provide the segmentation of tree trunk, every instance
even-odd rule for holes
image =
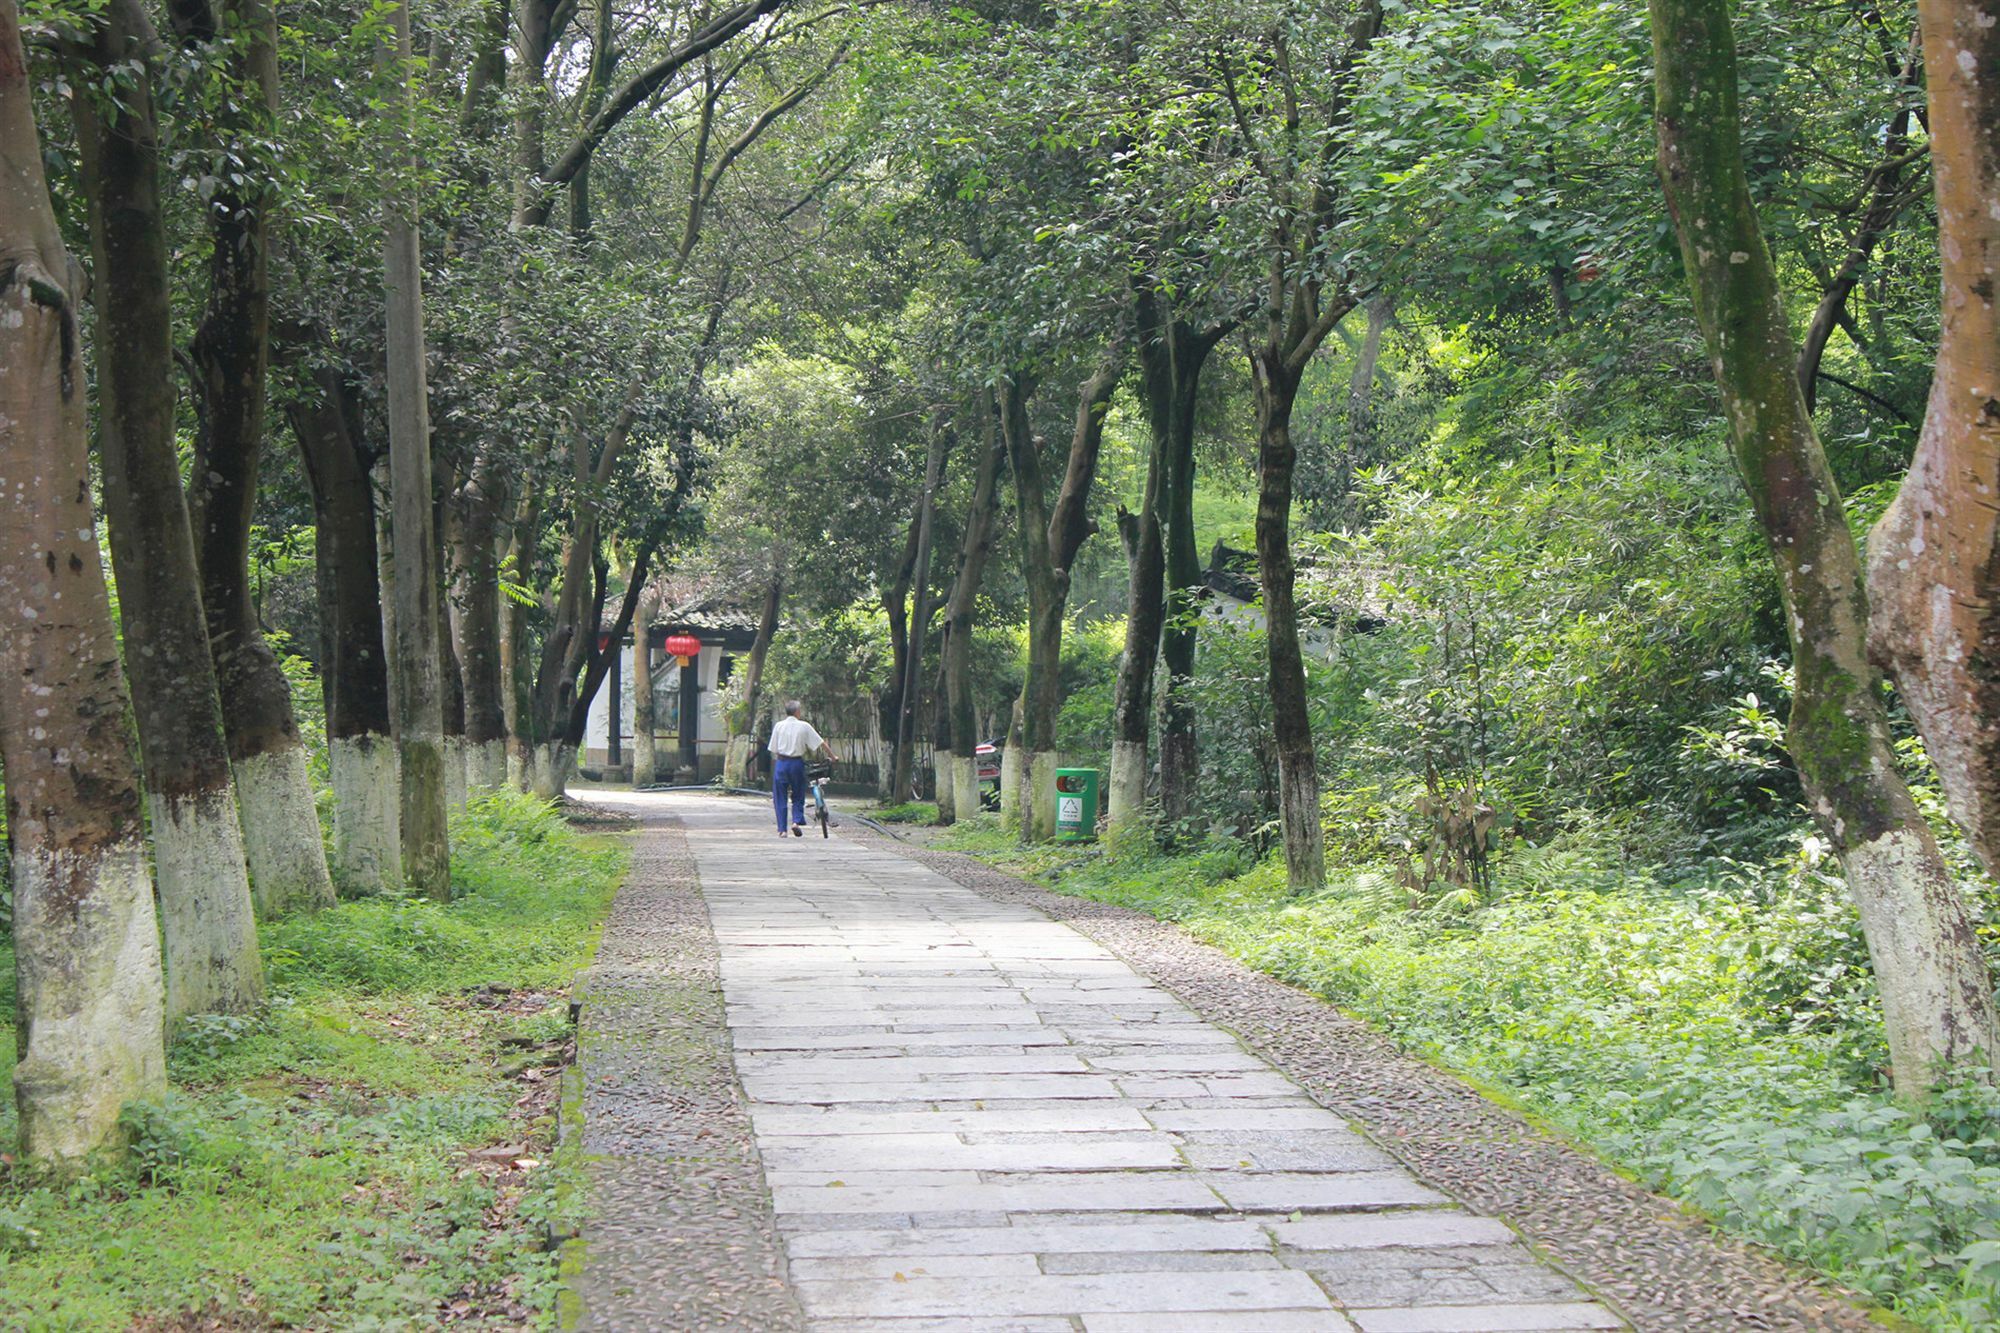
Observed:
[[[940,630],[939,663],[934,694],[931,732],[935,781],[936,825],[949,826],[957,821],[959,807],[957,785],[962,779],[953,741],[953,718],[950,694],[952,647],[949,620]]]
[[[783,600],[783,560],[775,561],[767,584],[758,626],[745,669],[742,711],[744,734],[749,741],[740,760],[741,767],[733,778],[725,774],[725,785],[748,785],[757,751],[763,671],[769,649],[778,627]]]
[[[49,202],[15,0],[0,0],[0,368],[0,597],[11,610],[0,621],[0,765],[6,776],[16,962],[19,1061],[13,1072],[22,1156],[41,1165],[75,1168],[90,1154],[119,1143],[119,1116],[127,1103],[165,1095],[161,960],[143,837],[138,783],[125,724],[127,702],[90,502],[82,341],[74,296],[82,278],[66,252]]]
[[[1367,324],[1350,378],[1347,398],[1345,441],[1337,461],[1337,492],[1341,497],[1336,513],[1339,522],[1357,523],[1362,519],[1354,499],[1354,479],[1358,468],[1379,455],[1374,402],[1384,336],[1393,317],[1396,297],[1379,292],[1366,303]],[[1557,274],[1554,285],[1558,291],[1563,287],[1563,275]]]
[[[446,571],[448,547],[443,536],[446,506],[442,503],[434,503],[432,532],[439,540],[431,559],[431,568],[438,573],[437,605],[439,621],[436,639],[438,645],[444,781],[447,813],[465,810],[469,794],[467,775],[471,752],[466,739],[466,712],[461,665],[455,650],[455,632],[450,620],[449,577]]]
[[[529,748],[551,756],[566,744],[572,755],[583,734],[568,735],[579,696],[579,677],[595,660],[609,566],[602,556],[601,500],[636,421],[644,381],[635,374],[613,424],[592,458],[592,440],[579,423],[570,441],[573,490],[570,498],[567,535],[554,604],[524,708],[517,707],[516,725],[524,731]],[[570,770],[545,771],[538,790],[542,794],[560,794],[570,777]],[[516,541],[524,546],[534,531],[532,522],[521,525]],[[677,508],[687,480],[684,472],[677,485],[672,507]]]
[[[1032,388],[1017,377],[1004,381],[998,391],[1000,429],[1014,476],[1017,537],[1028,602],[1028,663],[1021,697],[1022,721],[1016,762],[1024,777],[1017,826],[1023,841],[1043,841],[1054,834],[1055,729],[1060,705],[1060,657],[1068,572],[1056,569],[1049,544],[1049,518],[1041,456],[1042,441],[1034,435],[1028,407]]]
[[[499,575],[499,512],[506,499],[484,460],[476,460],[467,479],[451,498],[453,520],[447,532],[451,550],[451,619],[462,682],[469,787],[495,790],[507,782],[507,722],[505,713]]]
[[[265,994],[250,885],[196,575],[193,539],[180,484],[166,232],[159,195],[159,147],[151,84],[156,38],[142,11],[123,0],[109,10],[91,48],[75,53],[72,76],[82,89],[127,63],[137,71],[110,120],[100,98],[84,90],[72,98],[94,251],[101,397],[99,420],[103,483],[145,779],[166,960],[166,1016],[169,1023],[196,1012],[248,1012]]]
[[[635,615],[631,664],[634,711],[632,746],[633,759],[632,780],[634,788],[643,788],[657,783],[655,744],[656,717],[653,681],[654,666],[651,655],[651,628],[658,616],[660,600],[657,590],[649,589],[642,597]]]
[[[237,785],[251,878],[260,906],[268,911],[329,905],[334,893],[288,682],[261,631],[250,586],[249,548],[266,414],[270,288],[268,261],[272,190],[253,173],[240,185],[224,176],[207,209],[211,225],[210,281],[206,309],[193,342],[194,384],[200,398],[191,499],[210,644],[223,703],[223,715]],[[252,157],[273,131],[277,101],[276,14],[264,0],[227,0],[222,8],[232,39],[227,73],[240,87],[222,99],[222,149]]]
[[[1860,914],[1882,999],[1897,1091],[1919,1096],[1953,1065],[1992,1064],[1997,1054],[1992,981],[1963,901],[1897,769],[1874,670],[1867,659],[1864,638],[1868,617],[1857,556],[1838,491],[1799,388],[1790,324],[1748,188],[1741,154],[1735,54],[1727,0],[1652,0],[1659,168],[1695,305],[1731,428],[1735,457],[1777,569],[1797,674],[1788,743],[1816,819],[1841,858]]]
[[[606,646],[601,650],[596,646],[597,634],[593,632],[591,644],[575,695],[561,733],[561,739],[573,754],[581,748],[587,732],[589,712],[596,695],[610,677],[618,656],[618,647],[633,629],[640,603],[650,583],[654,548],[651,542],[642,542],[635,554],[617,612],[611,624],[603,633]],[[593,625],[602,624],[604,583],[600,572],[598,597],[592,616]],[[613,710],[622,712],[622,702],[615,694],[608,705]]]
[[[1022,694],[1026,780],[1021,833],[1029,841],[1047,840],[1055,833],[1056,737],[1061,705],[1061,656],[1072,565],[1082,544],[1096,527],[1089,517],[1089,502],[1101,447],[1104,417],[1123,370],[1123,347],[1114,342],[1093,374],[1081,384],[1062,488],[1052,510],[1046,497],[1040,440],[1033,435],[1027,406],[1030,389],[1013,380],[1000,388],[1000,430],[1014,474],[1018,533],[1029,604],[1027,677]]]
[[[1295,893],[1315,891],[1324,884],[1324,833],[1320,818],[1318,780],[1309,717],[1303,654],[1297,623],[1294,565],[1289,542],[1289,521],[1296,453],[1289,425],[1300,379],[1289,358],[1273,355],[1268,343],[1253,360],[1259,429],[1259,479],[1256,542],[1264,614],[1275,747],[1279,766],[1279,798],[1289,888]]]
[[[500,658],[502,677],[502,706],[507,728],[508,782],[516,791],[531,791],[534,743],[532,735],[534,712],[534,659],[529,647],[529,625],[528,608],[508,597],[500,602]],[[518,578],[524,571],[528,532],[532,529],[534,505],[524,497],[514,516],[502,568],[514,570]]]
[[[1201,372],[1211,351],[1233,325],[1226,323],[1198,332],[1174,312],[1171,299],[1145,283],[1135,283],[1135,303],[1140,329],[1141,381],[1150,430],[1162,457],[1160,508],[1165,565],[1162,652],[1167,670],[1160,720],[1160,791],[1162,815],[1170,829],[1194,814],[1199,764],[1195,712],[1189,699],[1198,637],[1197,613],[1205,585],[1194,528],[1194,420]]]
[[[913,570],[914,599],[911,613],[905,667],[899,691],[895,762],[895,785],[899,791],[909,785],[917,730],[917,711],[929,624],[933,611],[930,576],[935,495],[952,437],[944,423],[933,423],[918,520],[918,537]]]
[[[1006,449],[994,412],[982,410],[982,450],[965,522],[955,578],[946,608],[945,659],[947,705],[951,716],[948,739],[953,765],[952,791],[957,819],[973,819],[981,810],[976,751],[985,738],[979,732],[973,693],[971,669],[975,608],[994,543],[998,480]]]
[[[880,593],[880,602],[886,615],[890,649],[890,666],[887,689],[882,696],[880,724],[892,738],[900,733],[902,706],[908,670],[909,630],[909,594],[915,575],[919,547],[924,533],[926,513],[921,506],[908,524],[904,545],[893,576]],[[883,784],[889,791],[896,788],[894,755],[883,777]]]
[[[1922,0],[1919,7],[1928,76],[1932,156],[1942,255],[1942,332],[1925,422],[1912,464],[1893,504],[1870,537],[1868,572],[1874,655],[1890,668],[1937,767],[1950,810],[1990,875],[2000,875],[2000,503],[2000,312],[1995,309],[2000,282],[2000,152],[2000,31],[1988,8],[1963,0]]]
[[[395,581],[394,646],[400,786],[399,818],[404,881],[413,892],[447,902],[451,891],[444,774],[436,557],[433,517],[424,320],[415,184],[416,166],[410,127],[414,111],[408,2],[393,6],[393,47],[384,46],[383,59],[393,68],[394,88],[388,111],[394,122],[386,177],[391,186],[384,199],[384,270]]]
[[[1129,585],[1126,636],[1116,684],[1113,726],[1112,769],[1108,786],[1107,841],[1114,851],[1138,841],[1146,827],[1147,776],[1154,679],[1164,618],[1164,549],[1159,513],[1164,441],[1156,437],[1149,452],[1143,499],[1137,514],[1120,509],[1119,521],[1128,559]]]
[[[311,372],[288,410],[313,496],[322,635],[321,667],[334,805],[332,871],[338,887],[351,894],[381,894],[401,884],[397,763],[392,731],[373,487],[369,476],[378,452],[363,442],[359,385],[335,368],[322,365]]]
[[[930,736],[932,744],[932,756],[934,823],[947,826],[955,821],[956,808],[953,784],[955,776],[954,760],[947,743],[942,740],[948,733],[950,719],[947,690],[947,669],[941,644],[941,649],[932,678],[930,700]]]
[[[1192,399],[1183,411],[1177,401],[1171,451],[1165,473],[1162,534],[1165,554],[1165,586],[1161,654],[1165,668],[1160,710],[1160,797],[1162,818],[1170,834],[1194,814],[1200,770],[1195,710],[1190,700],[1198,636],[1198,614],[1205,585],[1195,537],[1192,498],[1195,477],[1192,438]]]

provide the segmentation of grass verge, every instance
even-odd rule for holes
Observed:
[[[545,806],[518,795],[484,796],[454,825],[452,904],[395,898],[346,902],[322,914],[267,924],[261,938],[275,998],[259,1016],[195,1018],[183,1026],[170,1053],[171,1096],[162,1104],[127,1111],[135,1146],[126,1165],[63,1184],[0,1161],[0,1327],[38,1330],[320,1327],[357,1331],[463,1321],[510,1326],[547,1326],[558,1294],[550,1237],[564,1235],[570,1196],[550,1156],[560,1080],[571,1039],[562,989],[590,956],[628,857],[619,839],[580,836]],[[12,1066],[12,989],[0,1001],[0,1074]],[[0,1143],[13,1141],[12,1099],[0,1113]],[[11,957],[0,968],[11,988]]]
[[[871,818],[886,824],[901,824],[934,825],[937,820],[937,805],[933,802],[918,801],[891,805],[879,805],[868,808],[866,812]]]
[[[1513,856],[1488,903],[1416,904],[1390,876],[1363,868],[1336,871],[1322,894],[1288,895],[1282,866],[1228,842],[1188,855],[1106,856],[1093,847],[1020,847],[989,817],[932,834],[929,845],[971,853],[1062,892],[1127,906],[1179,924],[1253,967],[1333,1001],[1417,1053],[1501,1093],[1649,1184],[1875,1298],[1915,1324],[1940,1329],[2000,1328],[2000,1102],[1989,1089],[1957,1087],[1920,1112],[1894,1102],[1883,1085],[1886,1056],[1864,944],[1840,883],[1808,856],[1776,867],[1709,866],[1705,875],[1638,873],[1582,843],[1557,844]]]

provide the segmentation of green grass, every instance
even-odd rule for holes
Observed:
[[[1583,845],[1557,845],[1515,855],[1491,904],[1414,904],[1389,875],[1364,869],[1337,872],[1325,893],[1299,899],[1286,894],[1282,866],[1227,843],[1194,855],[1107,857],[1093,848],[1019,848],[988,819],[942,833],[934,845],[972,852],[1072,894],[1126,905],[1175,922],[1256,968],[1336,1002],[1424,1057],[1465,1074],[1729,1227],[1816,1266],[1926,1328],[1981,1329],[2000,1326],[2000,1103],[1989,1090],[1957,1089],[1920,1114],[1894,1102],[1884,1088],[1885,1051],[1860,930],[1837,880],[1802,862],[1769,869],[1712,866],[1706,879],[1632,874]]]
[[[867,812],[869,817],[879,822],[893,824],[935,824],[937,819],[937,807],[935,802],[919,801],[870,808]]]
[[[411,1328],[450,1308],[508,1324],[549,1322],[555,1299],[555,1256],[544,1247],[560,1203],[561,1172],[546,1166],[557,1071],[569,1033],[560,989],[589,957],[628,855],[617,840],[580,837],[538,803],[506,794],[482,799],[454,828],[454,902],[372,899],[265,926],[261,937],[275,999],[254,1018],[204,1018],[185,1025],[169,1056],[173,1090],[164,1105],[130,1108],[131,1160],[73,1183],[44,1178],[14,1164],[0,1169],[0,1327],[38,1330],[121,1329],[203,1313],[237,1327],[301,1325],[351,1330]],[[11,994],[0,1014],[0,1073],[13,1061]],[[492,1144],[520,1150],[497,1162],[467,1155]],[[12,1100],[0,1114],[0,1142],[13,1140]]]

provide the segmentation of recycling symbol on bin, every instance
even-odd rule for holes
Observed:
[[[1081,823],[1083,816],[1083,800],[1081,796],[1058,796],[1058,821],[1068,823]]]

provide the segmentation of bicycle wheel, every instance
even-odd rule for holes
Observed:
[[[816,794],[816,811],[823,838],[830,838],[829,823],[829,812],[823,797]]]

